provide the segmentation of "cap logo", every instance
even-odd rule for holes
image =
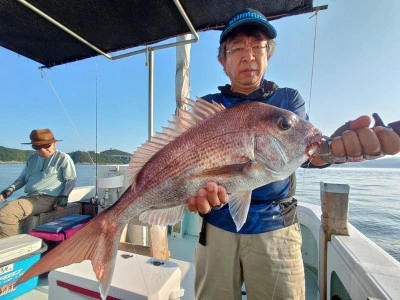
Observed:
[[[245,12],[247,13],[242,13],[236,16],[230,21],[228,26],[230,26],[235,23],[243,19],[251,18],[256,19],[260,19],[261,21],[265,21],[265,18],[264,18],[258,14],[253,12]]]
[[[225,40],[234,29],[240,26],[245,25],[250,25],[258,27],[266,36],[272,39],[276,37],[276,31],[272,25],[268,21],[266,17],[261,13],[253,9],[247,8],[237,13],[228,20],[223,29],[220,38],[220,44]]]

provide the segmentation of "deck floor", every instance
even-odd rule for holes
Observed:
[[[176,238],[169,236],[169,247],[171,256],[171,260],[177,263],[181,269],[182,275],[182,287],[185,287],[185,294],[180,300],[194,300],[194,292],[193,288],[186,288],[189,287],[193,287],[195,270],[193,265],[194,251],[199,237],[186,235],[181,238]],[[48,300],[48,280],[46,276],[39,277],[38,286],[33,290],[16,298],[16,300]],[[312,270],[306,268],[306,299],[314,300],[315,299],[319,299],[316,277]],[[140,254],[145,254],[146,250],[140,247],[135,250],[139,250]],[[248,298],[244,295],[242,299],[245,300]],[[126,250],[125,248],[120,250]]]
[[[193,262],[194,254],[194,250],[198,240],[198,236],[190,236],[186,235],[181,238],[174,238],[169,235],[169,247],[171,254],[171,258],[177,258],[189,262]],[[309,300],[319,299],[318,284],[318,280],[317,275],[312,269],[305,267],[306,283],[306,299]],[[242,300],[248,299],[245,295],[242,298]],[[189,297],[184,299],[190,299]],[[245,287],[242,288],[245,290]]]

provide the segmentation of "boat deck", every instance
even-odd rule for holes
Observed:
[[[171,255],[170,260],[178,264],[181,270],[181,287],[185,289],[185,293],[181,300],[191,300],[195,299],[194,294],[194,281],[195,271],[193,263],[194,251],[198,240],[197,236],[184,235],[183,237],[175,238],[171,236],[168,236],[169,240],[169,248]],[[35,289],[27,293],[16,298],[18,300],[48,300],[49,284],[47,276],[41,276]],[[306,299],[318,299],[317,277],[312,270],[306,267]],[[246,295],[243,295],[243,300],[247,299]]]
[[[169,235],[169,247],[171,254],[170,261],[177,263],[181,271],[181,287],[185,289],[185,293],[181,300],[194,300],[194,281],[195,271],[193,263],[193,259],[194,249],[199,237],[185,236],[182,238],[174,238]],[[17,300],[47,300],[49,292],[49,281],[47,276],[40,276],[38,283],[35,289],[14,299]]]

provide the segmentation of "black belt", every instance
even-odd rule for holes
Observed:
[[[296,223],[298,223],[297,212],[297,201],[298,200],[293,197],[284,198],[284,199],[273,201],[281,207],[283,219],[284,219],[284,227],[287,227],[292,225]],[[199,235],[199,243],[204,246],[206,246],[206,227],[207,223],[204,217],[203,217],[201,229]]]

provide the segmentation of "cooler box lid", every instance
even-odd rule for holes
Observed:
[[[165,261],[118,250],[115,268],[110,289],[108,295],[110,299],[149,299],[154,300],[177,299],[185,292],[180,288],[181,274],[181,270],[175,262]],[[78,264],[74,264],[51,271],[49,275],[49,299],[69,300],[84,299],[81,297],[91,297],[99,299],[99,284],[93,271],[92,266],[90,261],[86,260]]]
[[[0,265],[9,261],[20,258],[24,256],[29,255],[42,248],[42,239],[26,234],[20,234],[18,235],[4,238],[0,239]]]

